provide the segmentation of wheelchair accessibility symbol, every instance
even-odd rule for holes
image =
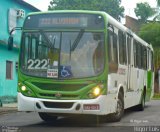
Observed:
[[[69,66],[61,66],[61,77],[66,78],[67,77],[71,77],[72,76],[71,71],[71,67]]]

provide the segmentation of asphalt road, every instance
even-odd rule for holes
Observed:
[[[47,124],[39,118],[38,114],[34,112],[29,113],[21,112],[10,113],[2,115],[0,115],[0,131],[5,132],[35,132],[65,132],[117,132],[160,132],[160,100],[152,100],[146,104],[146,107],[144,111],[134,111],[129,109],[125,111],[125,113],[121,121],[120,122],[116,122],[114,123],[103,120],[103,118],[98,118],[95,116],[86,116],[66,117],[67,118],[60,117],[57,121],[56,123]]]

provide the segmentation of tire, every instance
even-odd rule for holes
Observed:
[[[118,99],[117,102],[117,108],[115,113],[111,114],[107,117],[109,119],[106,119],[112,122],[116,122],[120,121],[124,113],[124,99],[122,95],[122,93],[119,93]]]
[[[57,120],[57,116],[54,116],[48,113],[38,113],[40,118],[46,122],[49,123],[55,122]]]
[[[145,105],[145,93],[143,92],[141,99],[140,104],[136,106],[135,110],[140,111],[144,111]]]

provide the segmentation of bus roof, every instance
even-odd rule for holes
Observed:
[[[32,12],[27,15],[30,15],[43,14],[58,13],[85,13],[88,14],[86,13],[93,14],[107,14],[105,12],[101,11],[97,11],[83,10],[53,10],[55,11],[51,11],[37,12]]]

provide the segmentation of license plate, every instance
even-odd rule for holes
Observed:
[[[100,108],[99,104],[84,104],[83,107],[84,110],[99,110]]]

